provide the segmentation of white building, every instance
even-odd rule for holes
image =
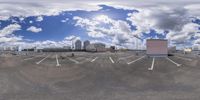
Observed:
[[[89,44],[90,46],[90,41],[86,40],[85,42],[84,40],[84,44],[83,49],[86,50],[86,48]]]
[[[190,48],[184,48],[184,51],[183,49],[184,54],[191,53],[192,51],[192,49]]]
[[[91,52],[96,52],[97,51],[95,45],[93,44],[91,44],[86,47],[86,51]]]
[[[82,42],[79,40],[78,39],[75,43],[75,50],[82,50]]]
[[[191,49],[194,51],[198,51],[199,50],[199,46],[195,46]]]
[[[21,46],[18,46],[17,49],[17,51],[21,52],[22,50]]]
[[[86,47],[86,51],[93,52],[105,52],[106,51],[106,47],[105,49],[106,45],[102,43],[93,43],[95,44],[91,44]]]

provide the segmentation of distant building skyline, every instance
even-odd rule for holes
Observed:
[[[75,50],[82,50],[82,41],[80,40],[76,40],[75,45]]]
[[[83,44],[83,49],[86,50],[86,48],[89,44],[90,46],[90,41],[89,40],[85,40]]]

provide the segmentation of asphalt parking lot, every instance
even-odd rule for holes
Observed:
[[[122,52],[112,53],[108,52],[104,53],[97,53],[75,52],[73,58],[70,53],[32,53],[16,55],[0,56],[0,100],[162,100],[199,100],[200,88],[200,72],[199,74],[200,57],[195,55],[189,54],[185,55],[177,52],[174,56],[164,57],[148,57],[143,53],[135,54],[137,53],[130,51],[132,52]]]

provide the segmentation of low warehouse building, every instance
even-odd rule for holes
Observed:
[[[183,52],[185,53],[183,54],[187,54],[192,52],[192,49],[190,48],[184,48]]]
[[[95,44],[91,44],[86,47],[86,51],[91,52],[105,52],[106,51],[106,47],[105,44],[101,43],[93,43]]]
[[[91,52],[96,52],[97,51],[95,45],[93,44],[91,44],[86,47],[86,51]]]
[[[171,53],[176,53],[176,46],[172,46],[174,47],[169,47],[168,50],[169,55]]]
[[[159,39],[149,39],[146,41],[147,49],[146,54],[149,56],[168,56],[168,41],[167,40]]]

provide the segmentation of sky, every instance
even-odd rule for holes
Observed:
[[[68,0],[59,0],[59,2],[55,0],[36,0],[32,1],[22,0],[0,0],[0,46],[20,46],[23,48],[29,48],[36,47],[41,48],[70,46],[73,41],[80,40],[82,41],[89,40],[93,43],[99,42],[104,43],[108,46],[114,45],[119,48],[140,49],[146,49],[146,39],[167,39],[169,46],[177,46],[177,48],[184,48],[186,47],[199,48],[200,40],[200,0],[125,0],[73,0],[75,1]]]

